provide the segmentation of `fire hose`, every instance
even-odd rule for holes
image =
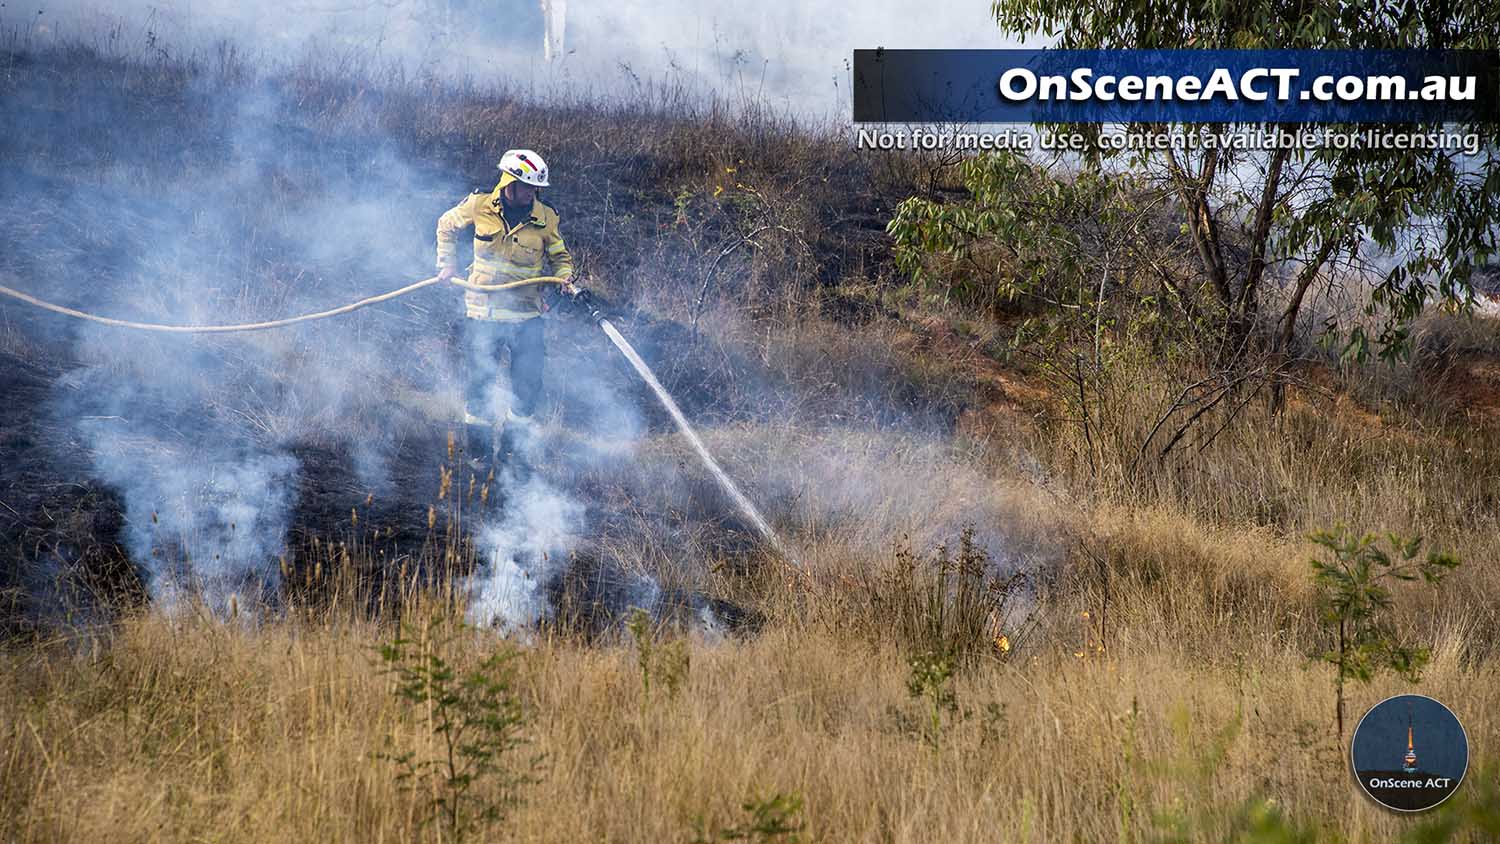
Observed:
[[[148,331],[174,333],[223,333],[244,332],[271,329],[338,316],[372,305],[392,300],[444,281],[436,276],[385,293],[363,299],[337,308],[270,321],[228,325],[173,325],[137,322],[96,315],[52,303],[0,284],[0,294],[19,300],[51,312],[110,326]],[[485,293],[495,292],[527,286],[544,284],[569,285],[571,280],[557,276],[539,276],[500,284],[478,284],[456,277],[448,278],[448,282],[467,290]],[[590,305],[594,299],[581,289],[578,294],[581,303],[589,307],[592,316],[597,322],[598,310]]]

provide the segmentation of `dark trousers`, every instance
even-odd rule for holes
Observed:
[[[545,346],[542,318],[535,318],[519,322],[498,322],[465,318],[464,323],[464,347],[468,357],[465,362],[465,408],[472,415],[490,418],[494,415],[485,399],[498,374],[502,352],[508,351],[510,387],[514,398],[510,409],[515,415],[531,417],[537,408],[543,387]],[[504,422],[504,416],[491,420],[497,423]]]

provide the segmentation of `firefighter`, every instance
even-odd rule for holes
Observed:
[[[497,452],[509,459],[517,457],[531,437],[534,416],[544,383],[544,334],[541,316],[548,308],[542,284],[491,293],[465,291],[464,350],[466,356],[463,417],[466,455],[472,468],[483,473]],[[474,227],[474,260],[468,271],[469,283],[496,284],[544,275],[544,263],[551,265],[550,274],[569,279],[574,265],[558,227],[558,213],[539,199],[539,189],[549,186],[547,165],[538,153],[525,149],[508,150],[499,161],[500,179],[492,191],[478,190],[443,214],[437,222],[437,275],[444,280],[457,276],[456,237],[463,228]],[[503,351],[509,354],[510,402],[503,415],[487,400],[495,380],[492,373]],[[574,296],[578,290],[568,283],[563,291]],[[524,458],[514,468],[523,472]]]

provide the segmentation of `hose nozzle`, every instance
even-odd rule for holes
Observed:
[[[585,312],[593,322],[598,323],[605,318],[599,301],[588,289],[581,287],[576,287],[572,297],[573,302]]]

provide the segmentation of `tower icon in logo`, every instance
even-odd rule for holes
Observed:
[[[1410,702],[1408,705],[1408,714],[1407,750],[1403,760],[1402,771],[1409,774],[1417,772],[1417,757],[1414,748],[1414,727]]]

